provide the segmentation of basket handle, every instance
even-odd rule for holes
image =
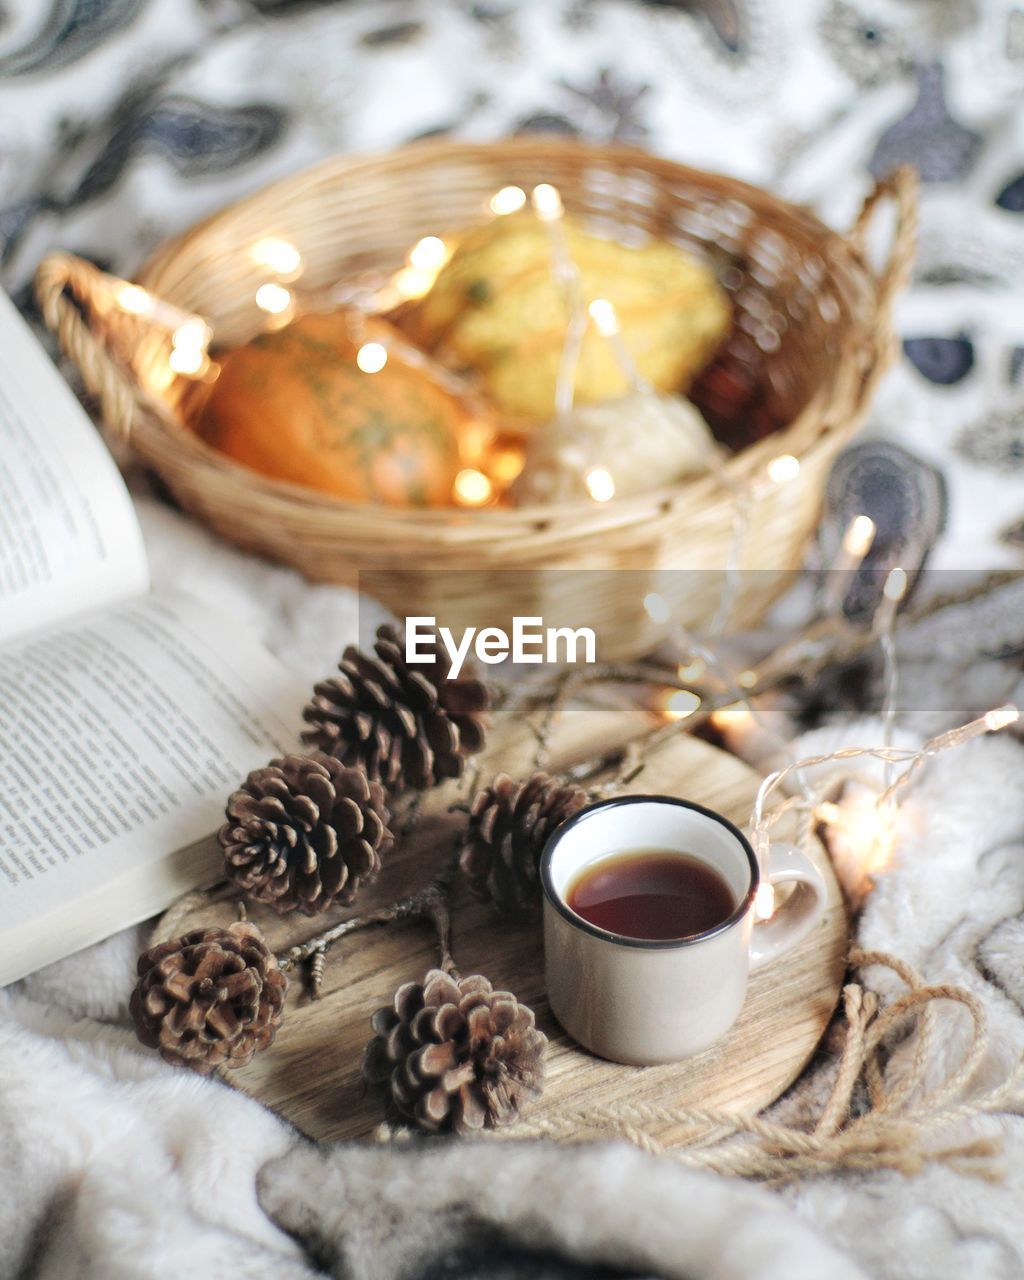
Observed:
[[[123,281],[102,271],[90,262],[65,252],[54,252],[44,258],[35,272],[35,290],[44,321],[57,338],[61,352],[77,367],[87,392],[98,400],[103,424],[120,441],[128,443],[137,397],[131,381],[120,363],[86,319],[83,309],[97,298],[109,297]]]
[[[895,224],[890,245],[883,265],[877,274],[877,307],[881,316],[888,318],[893,298],[908,282],[916,246],[918,218],[918,175],[913,167],[903,164],[879,181],[866,198],[847,238],[861,255],[865,254],[868,229],[877,210],[884,201],[891,201],[895,211]]]

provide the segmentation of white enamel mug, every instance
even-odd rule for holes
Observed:
[[[637,795],[598,802],[580,811],[551,836],[541,856],[546,980],[551,1010],[569,1035],[592,1053],[617,1062],[644,1065],[678,1060],[699,1053],[720,1039],[736,1021],[745,999],[749,970],[762,966],[797,944],[817,926],[825,908],[826,884],[811,860],[794,846],[772,844],[764,876],[770,884],[793,883],[797,887],[769,921],[756,922],[755,902],[762,875],[749,841],[727,818],[694,803],[670,797]],[[607,931],[576,915],[565,900],[582,871],[612,855],[654,849],[698,858],[715,870],[729,885],[736,907],[722,923],[690,937],[664,940],[635,939]]]

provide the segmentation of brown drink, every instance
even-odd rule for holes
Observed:
[[[585,868],[570,885],[566,896],[567,905],[584,920],[600,928],[625,937],[648,940],[675,940],[701,934],[724,922],[736,910],[736,900],[722,876],[704,861],[691,855],[654,848],[643,848],[616,854]]]

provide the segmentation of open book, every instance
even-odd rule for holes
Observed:
[[[211,834],[221,822],[226,798],[250,770],[293,747],[303,691],[289,673],[252,640],[218,627],[202,606],[183,597],[151,596],[142,535],[120,473],[86,415],[6,296],[0,291],[0,986],[161,910],[182,892],[217,877],[220,857]]]

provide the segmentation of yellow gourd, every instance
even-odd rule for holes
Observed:
[[[531,212],[500,217],[466,234],[430,291],[401,321],[414,340],[452,366],[473,372],[500,413],[524,423],[548,420],[554,412],[555,385],[569,314],[564,290],[554,278],[549,233]],[[567,217],[562,223],[568,251],[579,272],[585,303],[602,297],[614,305],[624,341],[641,375],[660,391],[684,390],[724,336],[731,316],[727,299],[708,267],[667,241],[651,241],[636,248],[594,236]],[[591,326],[583,342],[575,383],[577,403],[596,403],[625,395],[630,388],[607,343]]]

